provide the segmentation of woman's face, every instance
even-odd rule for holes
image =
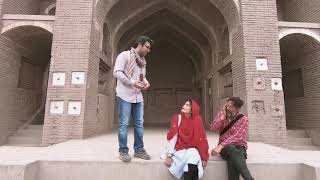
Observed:
[[[191,105],[189,101],[186,101],[181,110],[181,112],[185,113],[186,114],[191,114],[192,113],[191,109]]]

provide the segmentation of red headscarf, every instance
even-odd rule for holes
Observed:
[[[172,139],[175,134],[178,133],[178,139],[175,148],[178,151],[184,149],[192,148],[196,148],[198,151],[200,155],[202,160],[207,161],[209,157],[208,150],[209,148],[205,130],[204,127],[201,115],[200,114],[200,108],[198,104],[193,100],[191,100],[192,114],[191,118],[189,120],[182,111],[180,114],[181,116],[181,122],[178,128],[178,114],[174,116],[173,117],[171,121],[171,126],[169,131],[167,135],[168,140]]]

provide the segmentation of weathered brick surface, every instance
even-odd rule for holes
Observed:
[[[284,103],[283,92],[275,91],[271,90],[271,78],[282,78],[281,69],[281,65],[278,36],[277,17],[276,0],[241,0],[242,17],[241,17],[243,28],[244,44],[245,79],[245,83],[241,85],[246,86],[246,98],[247,110],[250,121],[250,129],[249,127],[250,140],[264,142],[279,145],[284,145],[286,142],[286,132],[285,115],[276,116],[272,109],[272,105],[277,105],[284,108]],[[266,57],[268,60],[269,71],[256,71],[256,57]],[[253,77],[265,77],[266,89],[261,91],[255,90],[253,88]],[[257,101],[255,100],[263,101],[264,105],[264,113],[256,113],[253,108],[253,101]]]
[[[75,1],[71,0],[62,0],[57,2],[57,6],[52,47],[52,58],[50,70],[49,84],[45,120],[45,126],[43,138],[43,142],[47,144],[55,143],[71,139],[80,138],[84,137],[85,121],[84,119],[85,115],[89,111],[83,111],[89,107],[87,107],[87,103],[91,104],[91,96],[86,93],[91,89],[97,86],[97,79],[91,79],[91,70],[88,66],[92,64],[90,58],[90,41],[92,21],[92,12],[93,0],[87,0]],[[66,84],[62,87],[52,87],[52,72],[66,72]],[[53,115],[49,113],[50,107],[50,102],[60,100],[64,101],[64,114],[60,115]],[[80,115],[68,115],[67,110],[69,100],[81,101],[82,102]],[[80,71],[85,72],[85,84],[81,85],[71,85],[71,75],[72,71]],[[94,115],[87,117],[87,121],[94,121]],[[97,98],[96,93],[94,98]]]
[[[3,10],[3,14],[39,14],[40,12],[40,0],[3,0],[4,4],[2,5],[4,6]]]
[[[279,20],[288,21],[299,22],[303,22],[320,23],[320,1],[318,0],[277,0],[279,17]]]

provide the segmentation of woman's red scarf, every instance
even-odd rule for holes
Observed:
[[[200,115],[200,108],[198,104],[193,100],[192,101],[192,115],[190,119],[187,118],[182,112],[180,113],[181,117],[181,122],[179,128],[178,125],[178,114],[173,117],[171,121],[171,127],[167,135],[168,140],[172,139],[174,135],[178,132],[178,139],[175,148],[178,151],[184,149],[192,148],[196,148],[198,151],[200,155],[202,160],[207,161],[209,157],[208,150],[209,148],[207,139],[206,134],[203,123],[202,118]]]

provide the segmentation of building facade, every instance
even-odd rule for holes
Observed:
[[[320,89],[320,1],[314,0],[151,0],[0,0],[0,74],[0,144],[8,143],[8,138],[21,129],[33,124],[43,124],[41,138],[43,144],[53,144],[73,139],[80,139],[103,133],[115,127],[116,120],[115,97],[115,80],[111,73],[118,53],[129,48],[134,39],[141,35],[148,35],[156,42],[147,58],[147,77],[153,87],[144,93],[145,103],[145,128],[151,127],[168,126],[172,114],[177,111],[184,101],[191,97],[199,101],[207,127],[215,113],[219,110],[228,96],[239,96],[246,102],[243,111],[250,118],[249,137],[250,141],[257,141],[280,146],[287,145],[287,127],[320,128]]]

